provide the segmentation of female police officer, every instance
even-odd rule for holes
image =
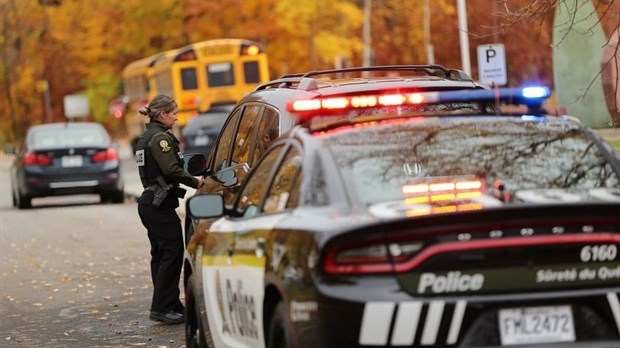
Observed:
[[[151,274],[154,287],[151,306],[150,319],[168,324],[178,324],[184,322],[184,310],[179,298],[179,283],[184,249],[183,244],[181,222],[174,209],[179,206],[178,198],[183,196],[186,190],[179,188],[180,183],[198,189],[203,183],[202,178],[196,178],[183,171],[183,164],[177,138],[169,131],[177,120],[177,104],[170,96],[158,95],[152,99],[148,105],[138,110],[142,114],[148,116],[150,120],[136,147],[136,159],[142,184],[145,188],[138,202],[138,210],[141,221],[146,228],[151,246]],[[154,196],[164,192],[162,188],[171,185],[161,204],[154,203]]]

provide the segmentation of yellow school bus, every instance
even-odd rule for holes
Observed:
[[[177,102],[179,110],[178,126],[182,127],[186,124],[188,119],[202,112],[206,112],[212,105],[235,103],[262,83],[269,81],[269,76],[267,56],[259,44],[252,41],[241,39],[217,39],[198,42],[166,53],[156,60],[153,66],[153,72],[154,80],[158,93],[172,96]]]
[[[128,136],[133,149],[134,148],[140,135],[145,128],[145,123],[148,122],[148,118],[138,113],[139,108],[147,105],[152,98],[157,95],[157,87],[154,80],[153,73],[153,66],[156,61],[163,56],[163,52],[138,60],[127,65],[122,72],[122,78],[124,93],[123,100],[126,106],[126,113],[123,115]]]

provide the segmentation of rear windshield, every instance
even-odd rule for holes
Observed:
[[[108,145],[108,136],[102,129],[94,127],[84,127],[82,128],[55,128],[34,130],[31,135],[30,140],[31,146],[35,148],[48,148],[72,146],[93,146],[102,147]]]
[[[324,138],[339,165],[348,172],[342,174],[352,179],[360,197],[367,203],[374,203],[402,199],[402,186],[426,178],[453,177],[474,177],[482,179],[489,190],[493,191],[496,183],[501,183],[505,193],[514,194],[527,190],[548,189],[561,189],[566,192],[599,188],[620,188],[619,175],[606,160],[600,149],[577,126],[558,121],[548,122],[525,121],[520,117],[510,118],[476,117],[452,117],[440,119],[409,120],[382,126],[373,126],[352,131],[334,132]]]

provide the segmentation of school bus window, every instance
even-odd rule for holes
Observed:
[[[165,94],[172,95],[172,87],[170,81],[170,77],[169,73],[165,72],[163,72],[156,75],[156,83],[158,87],[158,92],[162,94]]]
[[[196,69],[192,68],[182,68],[181,71],[182,86],[183,90],[188,90],[197,89],[198,87],[197,74]]]
[[[260,79],[259,66],[257,61],[252,61],[248,62],[244,62],[244,70],[245,82],[249,84],[250,83],[259,83]]]
[[[234,77],[234,71],[232,63],[215,63],[207,66],[208,87],[217,87],[234,85],[235,82]]]

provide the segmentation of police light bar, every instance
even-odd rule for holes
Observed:
[[[428,182],[411,184],[407,184],[402,187],[402,191],[405,195],[405,204],[428,204],[451,201],[465,200],[480,197],[485,188],[484,182],[479,179],[464,178],[457,180],[448,180],[441,178],[433,178]]]
[[[291,101],[286,108],[291,112],[305,115],[326,112],[342,111],[352,109],[399,106],[430,104],[485,102],[491,102],[516,105],[524,104],[533,109],[540,109],[542,102],[550,96],[550,92],[547,87],[537,86],[536,87],[510,88],[487,90],[464,90],[450,91],[395,93],[387,93],[367,95],[324,97]]]

